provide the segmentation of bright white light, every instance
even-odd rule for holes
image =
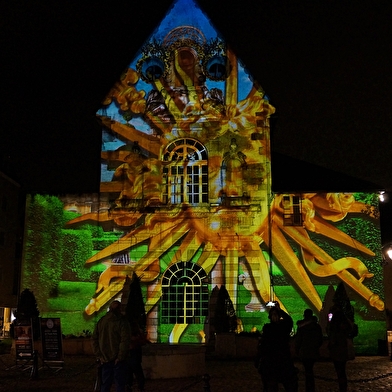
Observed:
[[[383,191],[382,190],[379,194],[379,200],[382,202],[386,201],[385,200],[385,192]]]
[[[392,261],[392,248],[389,248],[386,253],[387,253],[387,254],[390,260],[391,259]]]

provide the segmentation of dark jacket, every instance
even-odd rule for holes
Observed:
[[[293,324],[293,320],[288,314],[279,309],[279,316],[280,318],[278,322],[274,322],[270,316],[271,323],[264,325],[258,348],[258,353],[257,368],[261,376],[264,386],[270,390],[277,390],[278,383],[283,383],[286,390],[294,391],[298,391],[298,381],[296,369],[291,356],[290,341]]]
[[[126,360],[128,356],[131,339],[131,331],[130,324],[123,315],[108,311],[108,313],[99,320],[95,328],[92,336],[93,344],[93,350],[96,357],[100,358],[101,362],[108,362],[116,360],[121,361]]]
[[[319,348],[321,347],[323,340],[323,336],[321,326],[316,322],[318,321],[312,319],[308,320],[304,319],[297,323],[298,327],[297,332],[295,339],[295,348],[296,354],[301,360],[306,359],[317,359],[319,356]]]
[[[337,311],[339,312],[334,313],[332,319],[327,326],[327,332],[329,340],[328,346],[330,357],[333,361],[346,361],[353,358],[354,354],[353,350],[352,335],[354,323],[349,320],[341,311]]]
[[[293,326],[292,318],[286,313],[280,309],[280,321],[277,323],[272,322],[264,325],[258,347],[258,356],[261,361],[263,366],[269,367],[283,360],[290,360],[291,356],[290,345],[290,336]]]

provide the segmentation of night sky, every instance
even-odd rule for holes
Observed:
[[[388,0],[351,1],[303,0],[278,1],[250,0],[233,1],[223,0],[199,0],[199,4],[263,88],[277,110],[272,121],[272,149],[278,153],[371,183],[392,193],[392,50],[392,2]],[[0,169],[12,176],[29,192],[98,192],[99,186],[101,131],[95,116],[101,101],[170,7],[172,0],[153,2],[121,1],[88,3],[81,1],[50,2],[13,0],[0,5],[1,24],[0,98]],[[384,236],[392,236],[388,223],[392,210],[390,206],[384,209]],[[303,180],[313,176],[301,164],[296,175]],[[279,167],[279,176],[284,177],[285,167]]]

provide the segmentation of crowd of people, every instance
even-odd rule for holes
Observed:
[[[305,309],[303,319],[297,322],[296,333],[293,338],[293,320],[291,316],[281,309],[279,302],[273,302],[269,308],[269,322],[263,326],[262,333],[258,343],[258,352],[255,364],[260,374],[264,392],[277,392],[281,383],[286,392],[298,392],[298,370],[295,365],[291,342],[294,338],[295,356],[301,361],[304,369],[306,392],[315,392],[314,364],[319,359],[319,351],[324,339],[321,327],[311,309]],[[94,354],[99,362],[100,370],[100,385],[97,391],[104,392],[110,392],[113,383],[117,392],[131,392],[135,379],[140,391],[144,391],[145,378],[142,366],[142,347],[146,342],[146,337],[136,321],[130,321],[121,313],[121,302],[114,301],[110,304],[109,311],[98,321],[92,336]],[[340,392],[347,392],[346,362],[354,358],[352,338],[357,335],[356,325],[339,306],[334,306],[330,311],[327,329],[329,354],[335,368]]]
[[[264,325],[258,347],[258,353],[255,364],[261,376],[263,387],[263,392],[277,392],[281,383],[286,392],[298,392],[298,370],[294,364],[294,356],[302,362],[305,374],[305,384],[306,392],[315,392],[314,364],[319,358],[319,352],[324,339],[322,329],[311,309],[305,309],[303,319],[297,322],[297,331],[293,338],[293,320],[286,312],[281,309],[278,302],[274,302],[270,308],[269,313],[270,323]],[[340,392],[347,392],[346,364],[348,360],[354,359],[353,340],[357,333],[356,326],[339,306],[334,306],[329,312],[329,321],[327,326],[328,346],[329,354],[335,368]],[[290,341],[294,339],[295,356],[291,351]]]

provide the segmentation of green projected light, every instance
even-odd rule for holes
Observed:
[[[22,286],[33,289],[42,314],[47,317],[61,314],[63,332],[77,334],[92,328],[113,299],[128,300],[124,283],[135,274],[139,277],[146,309],[148,338],[153,342],[206,342],[214,336],[220,312],[215,295],[223,287],[227,293],[224,314],[237,324],[229,326],[238,333],[260,330],[266,321],[266,303],[275,300],[298,321],[305,308],[312,308],[322,324],[329,304],[326,292],[341,282],[345,284],[356,312],[356,322],[362,331],[357,339],[364,352],[385,334],[383,293],[377,194],[320,193],[272,194],[269,118],[275,111],[264,92],[248,73],[239,59],[193,0],[177,0],[161,23],[135,56],[106,97],[97,115],[102,127],[101,176],[100,193],[93,195],[67,195],[59,197],[31,196],[28,203],[27,234]]]

